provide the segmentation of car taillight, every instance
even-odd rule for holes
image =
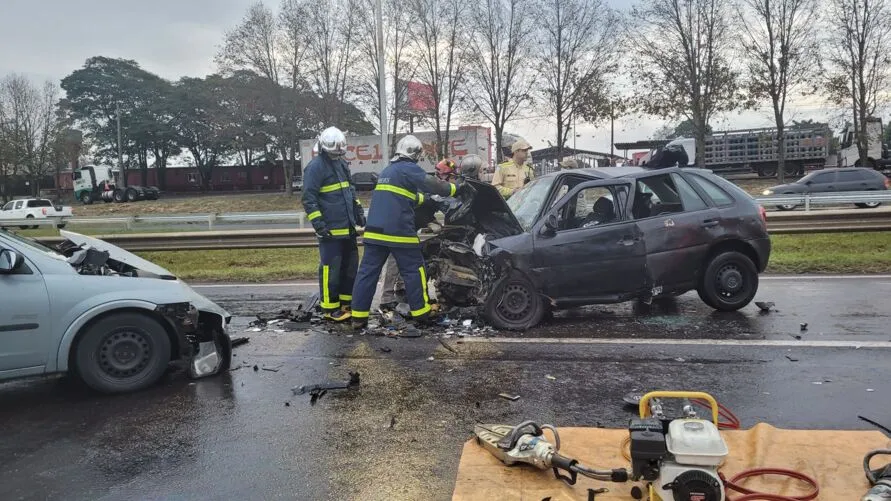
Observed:
[[[765,226],[767,225],[767,214],[766,210],[763,206],[759,206],[759,210],[761,218]]]
[[[891,179],[890,179],[886,177],[884,180],[885,187],[886,189],[891,190]]]

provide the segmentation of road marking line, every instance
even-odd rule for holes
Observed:
[[[196,289],[230,288],[244,288],[248,287],[252,288],[263,287],[265,288],[270,287],[311,287],[309,286],[318,287],[318,282],[302,282],[300,283],[277,283],[267,284],[263,283],[257,284],[258,283],[248,284],[223,284],[201,285],[190,285],[191,288]]]
[[[868,348],[891,349],[891,342],[879,341],[864,341],[860,342],[848,341],[762,340],[691,339],[622,339],[600,338],[484,338],[464,337],[464,343],[532,344],[576,344],[609,345],[686,345],[721,346],[772,347],[829,348]]]

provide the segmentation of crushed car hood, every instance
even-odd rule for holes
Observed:
[[[121,248],[98,239],[73,232],[64,230],[60,230],[60,235],[67,240],[79,246],[88,246],[100,251],[104,251],[109,253],[109,258],[150,274],[155,275],[160,278],[169,279],[175,279],[175,276],[169,271],[151,262],[137,256]]]
[[[452,225],[463,225],[474,226],[482,233],[486,233],[496,238],[501,238],[521,234],[524,230],[504,199],[493,185],[474,180],[465,180],[469,186],[456,197],[460,204],[446,214],[446,223]]]

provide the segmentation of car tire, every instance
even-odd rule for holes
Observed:
[[[105,317],[89,327],[77,341],[74,357],[76,372],[86,385],[97,391],[105,393],[120,393],[136,391],[147,387],[157,382],[164,374],[170,361],[171,345],[167,332],[157,320],[149,316],[137,313],[117,313]]]
[[[698,291],[700,298],[709,306],[717,310],[726,312],[739,310],[747,305],[753,300],[758,288],[759,281],[757,268],[750,258],[740,252],[730,251],[715,255],[706,266]]]
[[[113,198],[114,202],[118,203],[122,203],[125,201],[124,194],[123,190],[119,189],[115,189],[113,192]]]
[[[125,198],[127,202],[132,203],[137,201],[139,197],[138,194],[135,189],[131,188],[128,188],[125,192]]]
[[[26,230],[32,227],[32,225],[20,225],[19,228],[23,230]],[[34,218],[34,216],[30,214],[26,216],[26,219],[30,219],[33,220]],[[38,227],[33,227],[36,228]]]
[[[787,204],[785,205],[777,205],[776,208],[781,211],[787,211],[796,210],[794,209],[798,206],[797,205]]]
[[[488,320],[498,329],[513,330],[523,330],[535,326],[542,320],[546,309],[543,301],[534,284],[522,274],[515,272],[502,279],[496,284],[485,305],[485,314]]]
[[[64,229],[66,226],[66,224],[59,224],[55,226],[57,227],[55,228],[60,229]]]

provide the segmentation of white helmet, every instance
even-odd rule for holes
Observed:
[[[329,127],[321,132],[318,142],[319,150],[325,152],[329,157],[337,159],[342,157],[346,152],[346,140],[342,131],[335,127]]]
[[[423,149],[423,145],[419,139],[413,135],[406,135],[396,144],[395,154],[397,158],[404,158],[416,162],[420,159]]]

